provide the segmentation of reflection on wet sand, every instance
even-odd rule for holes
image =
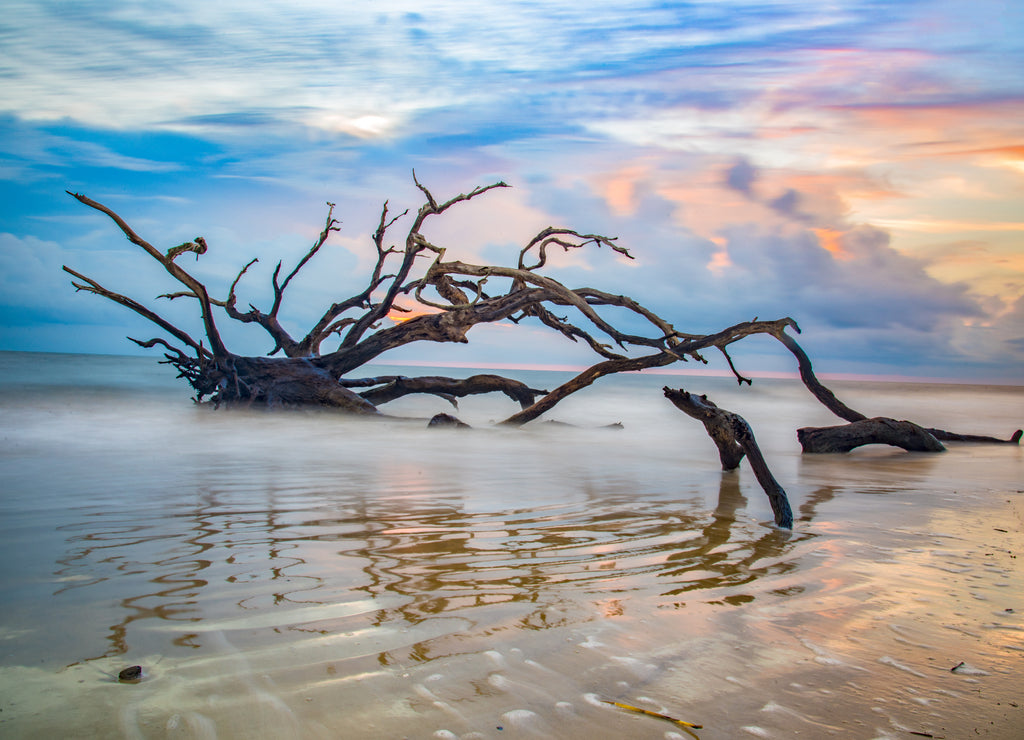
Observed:
[[[355,426],[313,417],[182,416],[172,454],[164,437],[147,441],[148,418],[139,418],[113,452],[84,435],[79,453],[61,437],[62,463],[5,478],[24,510],[4,519],[7,558],[21,558],[5,575],[7,602],[0,628],[0,735],[63,736],[71,729],[103,737],[241,737],[278,738],[685,737],[682,729],[605,704],[607,699],[703,724],[701,740],[744,737],[903,737],[910,731],[957,737],[1021,726],[1014,674],[1020,669],[1024,582],[1015,557],[1023,547],[1018,493],[1005,482],[1019,479],[1019,450],[951,451],[933,458],[868,451],[855,459],[781,457],[799,523],[791,534],[766,525],[767,505],[749,475],[699,465],[704,446],[682,449],[654,434],[567,432],[454,436],[389,425]],[[118,684],[118,670],[137,663],[145,670],[138,685]],[[31,495],[38,488],[59,492],[35,508]],[[56,414],[62,431],[73,420]]]
[[[515,696],[522,705],[503,720],[527,733],[557,732],[539,708],[561,695],[561,712],[595,731],[609,726],[601,696],[628,700],[670,670],[676,658],[642,658],[655,645],[638,638],[656,615],[744,605],[764,597],[775,599],[802,592],[802,587],[770,588],[770,582],[796,568],[792,548],[815,537],[812,531],[785,532],[750,520],[738,473],[720,475],[716,506],[711,512],[664,497],[644,503],[615,485],[603,490],[591,480],[580,497],[529,507],[474,511],[460,498],[396,495],[373,498],[290,487],[248,491],[241,506],[237,487],[199,490],[192,506],[175,508],[174,515],[133,522],[128,512],[83,511],[79,521],[65,526],[67,549],[55,574],[65,583],[54,595],[99,588],[116,578],[121,590],[134,583],[137,594],[120,598],[107,629],[107,652],[82,655],[68,670],[94,664],[107,672],[128,660],[146,663],[146,685],[170,684],[175,702],[193,703],[210,691],[228,702],[215,711],[175,714],[177,726],[243,728],[239,707],[256,702],[273,715],[268,726],[295,733],[304,725],[292,701],[341,691],[360,696],[371,714],[396,701],[415,715],[469,731],[489,704]],[[835,492],[822,488],[803,501],[800,520],[808,523]],[[141,727],[145,713],[171,711],[149,706],[122,722]],[[410,721],[402,712],[389,722],[368,724],[378,730]],[[611,720],[615,727],[628,727],[636,719],[624,716]],[[348,715],[370,716],[350,706]]]
[[[455,502],[441,504],[399,497],[350,500],[327,517],[303,518],[287,506],[273,508],[277,492],[265,492],[267,507],[238,508],[221,502],[216,491],[203,491],[195,508],[157,523],[127,522],[124,513],[92,512],[81,522],[61,528],[70,535],[55,575],[65,584],[54,593],[94,588],[116,577],[121,587],[133,582],[140,593],[119,599],[119,620],[108,627],[108,650],[85,660],[131,653],[131,632],[138,627],[143,635],[157,620],[175,628],[174,646],[200,648],[204,621],[217,621],[227,609],[240,614],[275,609],[283,616],[279,629],[329,633],[331,623],[287,624],[288,612],[298,606],[323,606],[368,598],[379,604],[368,624],[413,626],[440,616],[466,618],[478,632],[496,628],[513,613],[516,618],[502,629],[543,630],[636,611],[626,595],[646,593],[660,606],[684,607],[676,597],[685,593],[722,590],[706,601],[740,605],[753,599],[753,592],[737,592],[735,588],[793,567],[783,557],[791,544],[808,536],[757,526],[736,530],[736,514],[746,503],[735,472],[721,476],[718,504],[710,517],[666,502],[645,504],[616,491],[589,490],[579,503],[472,513]],[[459,649],[433,638],[378,655],[381,665],[421,662],[454,654]]]
[[[273,604],[291,601],[304,590],[315,588],[322,580],[319,576],[291,576],[287,570],[304,562],[301,557],[288,556],[289,552],[301,548],[289,536],[277,537],[288,532],[288,525],[277,522],[280,514],[272,507],[256,511],[237,511],[219,503],[216,492],[206,491],[199,495],[201,503],[188,513],[166,521],[132,523],[121,519],[125,514],[92,513],[82,522],[59,528],[66,532],[87,531],[83,534],[75,534],[68,538],[69,552],[58,560],[57,580],[67,583],[53,594],[91,587],[113,578],[142,587],[143,593],[122,598],[119,603],[122,619],[109,627],[107,652],[87,659],[125,654],[131,649],[127,634],[134,623],[146,620],[162,620],[183,625],[181,634],[174,638],[173,645],[195,647],[198,634],[188,631],[188,625],[201,621],[205,592],[232,584],[256,580],[285,581],[289,584],[273,596]],[[261,595],[247,590],[234,603],[241,610],[259,608],[249,603]],[[189,526],[183,531],[171,530],[170,524]],[[268,492],[268,503],[273,504],[274,492]],[[221,583],[210,583],[213,577]]]
[[[747,541],[740,540],[729,543],[737,512],[745,507],[747,502],[740,489],[738,471],[722,472],[717,506],[710,522],[702,527],[700,537],[685,547],[668,554],[666,561],[666,570],[659,575],[685,584],[664,593],[668,596],[678,596],[687,592],[748,584],[767,575],[784,573],[792,567],[791,563],[777,560],[797,541],[807,536],[768,527],[761,535]],[[737,605],[755,600],[752,593],[730,593],[722,597],[722,603]],[[685,602],[674,602],[674,606],[685,606]],[[701,577],[693,578],[694,573],[700,573]]]

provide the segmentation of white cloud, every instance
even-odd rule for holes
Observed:
[[[144,5],[121,0],[101,4],[6,3],[4,13],[5,92],[3,108],[26,118],[58,119],[69,116],[85,124],[119,129],[158,125],[243,109],[275,112],[274,117],[336,128],[332,121],[389,118],[389,125],[355,126],[358,132],[383,136],[414,112],[485,101],[492,103],[554,83],[576,89],[593,79],[595,91],[605,88],[608,80],[623,77],[636,81],[636,74],[686,66],[679,55],[703,49],[726,50],[746,62],[765,55],[751,52],[754,44],[796,33],[810,34],[849,27],[857,18],[857,2],[836,10],[796,3],[766,9],[758,3],[710,3],[678,10],[660,3],[611,2],[479,3],[442,2],[338,3],[309,2],[200,2],[193,0]]]
[[[300,206],[337,200],[346,229],[302,284],[311,305],[330,298],[366,242],[385,197],[394,211],[422,202],[407,173],[412,166],[440,198],[501,178],[515,185],[438,220],[430,235],[468,259],[507,259],[536,229],[551,224],[617,235],[639,258],[627,269],[609,254],[577,254],[557,267],[570,282],[628,292],[706,330],[756,315],[791,314],[848,338],[883,332],[882,344],[836,340],[829,351],[847,355],[903,346],[916,352],[969,351],[982,328],[989,332],[1023,290],[1016,233],[1019,210],[1019,77],[1005,71],[1020,57],[1019,35],[997,26],[983,0],[971,8],[973,27],[949,3],[884,3],[885,22],[877,22],[878,3],[853,0],[822,4],[702,1],[694,3],[579,2],[288,2],[53,3],[7,2],[0,22],[5,122],[1,176],[31,190],[33,199],[3,227],[15,233],[58,233],[50,178],[59,175],[120,206],[131,191],[133,224],[173,243],[204,232],[213,247],[200,266],[213,281],[228,282],[251,255],[263,259],[244,289],[263,298],[275,258],[301,255],[319,226]],[[45,311],[30,285],[44,285],[57,265],[31,262],[31,246],[63,251],[96,278],[124,273],[123,252],[96,251],[120,236],[94,218],[87,228],[31,245],[23,235],[4,237],[18,258],[4,287],[16,302]],[[956,240],[987,259],[971,273],[973,295],[957,284],[958,262],[934,243]],[[953,224],[974,230],[939,240]],[[990,154],[963,154],[989,141]]]

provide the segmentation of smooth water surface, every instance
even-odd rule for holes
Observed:
[[[1023,461],[1020,447],[959,445],[938,456],[869,447],[845,456],[800,456],[796,427],[838,423],[793,381],[761,381],[740,390],[728,380],[636,375],[610,379],[555,408],[550,417],[579,426],[536,423],[516,431],[488,425],[516,411],[505,397],[463,400],[458,413],[474,430],[426,429],[425,418],[448,409],[440,398],[403,399],[387,411],[416,419],[353,419],[327,413],[227,411],[195,406],[167,368],[151,359],[0,353],[0,604],[0,736],[249,738],[740,737],[1012,737],[1023,727],[1024,579],[1021,574]],[[1009,435],[1024,418],[1021,388],[836,383],[838,395],[856,409],[964,432]],[[703,429],[660,397],[662,384],[702,392],[750,420],[776,476],[788,491],[799,521],[791,533],[770,527],[770,509],[749,468],[723,474]],[[695,731],[605,703],[619,701],[704,725]],[[118,683],[117,671],[138,663],[145,671],[139,684]],[[565,375],[520,373],[534,387],[552,387]]]

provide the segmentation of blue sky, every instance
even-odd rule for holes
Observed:
[[[804,329],[802,341],[821,371],[1024,383],[1024,10],[1019,2],[590,2],[204,2],[6,2],[0,27],[0,349],[118,353],[134,351],[124,337],[157,335],[126,310],[71,289],[63,263],[187,323],[195,310],[155,299],[173,286],[103,218],[63,194],[77,190],[108,204],[161,248],[203,235],[211,248],[194,268],[220,296],[250,257],[261,260],[241,286],[241,301],[265,305],[273,264],[298,260],[322,228],[326,201],[337,202],[343,229],[290,292],[283,311],[299,331],[331,300],[359,290],[383,200],[399,210],[420,205],[411,170],[441,198],[501,179],[514,187],[489,193],[432,225],[429,236],[459,258],[513,264],[520,246],[548,224],[617,236],[637,260],[596,252],[562,258],[551,273],[574,287],[585,285],[634,296],[686,331],[709,331],[752,318],[794,317]],[[475,329],[466,347],[409,346],[395,360],[579,365],[592,359],[585,349],[527,326]],[[757,339],[741,355],[745,370],[792,370],[785,351]],[[271,347],[253,327],[239,327],[227,334],[234,351],[262,354]]]

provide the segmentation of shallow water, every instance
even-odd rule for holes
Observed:
[[[1024,461],[1019,447],[956,445],[936,456],[869,447],[845,456],[800,456],[795,427],[837,423],[792,381],[763,381],[742,390],[724,380],[637,375],[612,379],[560,405],[551,416],[580,426],[530,425],[520,431],[486,427],[516,409],[507,399],[466,399],[458,413],[475,431],[426,429],[422,421],[348,419],[321,413],[216,412],[193,406],[168,370],[147,359],[0,354],[0,549],[6,567],[0,577],[0,732],[3,736],[352,738],[607,737],[914,737],[1019,737],[1024,639],[1022,500]],[[963,432],[1008,435],[1024,418],[1022,388],[835,383],[837,394],[855,408]],[[749,419],[774,471],[790,495],[798,521],[791,534],[769,526],[770,510],[748,467],[724,474],[701,427],[660,398],[664,384],[703,392]],[[388,411],[424,418],[445,409],[442,400],[407,398]],[[623,702],[704,725],[697,731],[613,707],[602,700]],[[145,668],[139,684],[118,684],[117,671],[135,663]],[[520,373],[531,386],[551,387],[559,375]],[[622,430],[596,428],[619,420]]]

